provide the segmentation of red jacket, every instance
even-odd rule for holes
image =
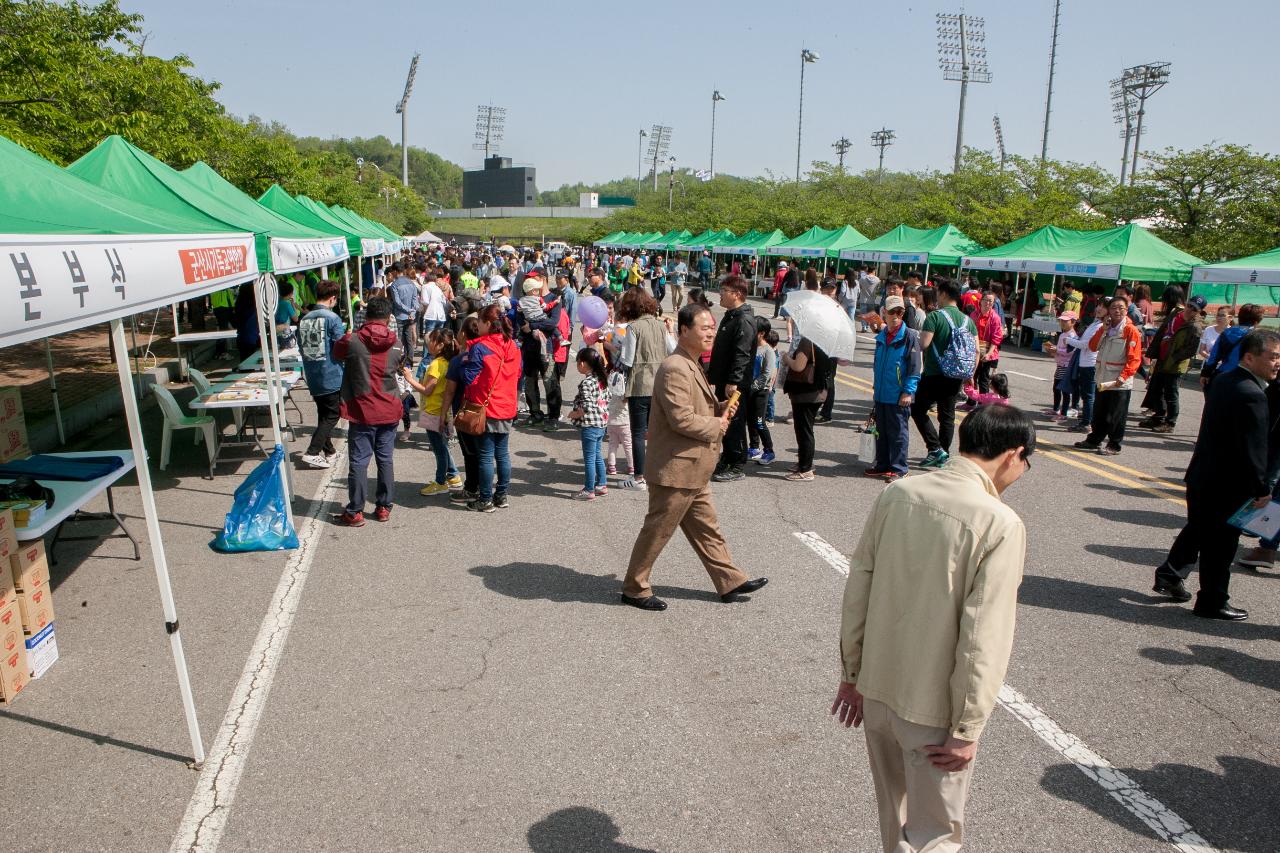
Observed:
[[[498,420],[515,419],[518,410],[517,397],[518,380],[521,374],[521,349],[515,341],[505,339],[499,332],[478,338],[469,343],[462,366],[466,387],[463,398],[466,403],[484,403],[487,398],[486,417]]]
[[[559,312],[558,329],[560,337],[560,344],[554,355],[554,362],[558,364],[567,363],[568,356],[571,345],[571,323],[568,310],[566,306]]]
[[[340,416],[353,424],[370,425],[396,424],[403,416],[403,406],[396,379],[403,353],[394,333],[384,321],[370,321],[355,332],[346,334],[332,345],[332,357],[345,363],[340,395]]]

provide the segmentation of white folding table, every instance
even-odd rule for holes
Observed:
[[[257,409],[269,407],[271,403],[266,380],[246,382],[244,374],[232,374],[210,386],[210,390],[189,403],[191,410],[244,410],[251,414]],[[219,441],[210,465],[211,470],[217,463],[224,447],[255,447],[269,455],[258,437],[256,424],[251,417],[244,417],[231,441]],[[220,395],[236,386],[255,385],[248,395],[234,399],[217,399]],[[301,372],[286,372],[281,375],[280,380],[286,395],[301,379]],[[252,430],[252,440],[244,440],[246,425]],[[292,429],[287,423],[283,426],[293,440]]]
[[[47,549],[50,564],[56,564],[55,549],[58,542],[94,540],[104,538],[128,538],[134,547],[134,560],[140,560],[139,545],[116,510],[112,490],[113,485],[137,465],[132,450],[113,450],[53,453],[45,455],[69,458],[107,456],[119,456],[123,461],[123,465],[103,477],[87,481],[39,480],[41,484],[54,492],[54,503],[38,525],[14,530],[19,542],[35,541],[44,537],[51,530],[55,531]],[[63,524],[68,521],[109,520],[113,520],[122,532],[98,536],[61,536]],[[109,508],[106,513],[92,513],[80,511],[88,502],[105,491]],[[2,482],[13,482],[7,479]]]

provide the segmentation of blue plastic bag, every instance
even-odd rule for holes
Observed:
[[[237,552],[297,549],[299,544],[295,529],[290,522],[287,510],[282,468],[284,448],[277,444],[270,457],[255,468],[235,492],[231,511],[226,517],[223,529],[210,544],[213,549],[222,552]]]

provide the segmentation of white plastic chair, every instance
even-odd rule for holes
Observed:
[[[160,470],[166,470],[170,461],[173,432],[186,429],[196,430],[193,444],[198,444],[203,435],[210,467],[210,477],[213,477],[213,464],[216,453],[216,423],[213,417],[208,415],[192,416],[184,415],[178,402],[166,388],[157,385],[152,387],[164,419]]]
[[[193,368],[188,368],[188,374],[192,385],[196,392],[197,396],[202,396],[209,392],[212,386],[211,382],[208,379],[200,370]],[[242,429],[244,413],[243,409],[233,408],[231,412],[237,432]]]

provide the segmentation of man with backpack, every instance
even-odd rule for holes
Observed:
[[[920,343],[923,354],[923,369],[910,414],[929,452],[921,467],[938,468],[947,462],[954,434],[956,401],[964,378],[972,374],[976,364],[976,326],[957,306],[961,296],[958,284],[951,279],[938,279],[937,284],[938,308],[927,316],[920,334]],[[934,427],[928,411],[936,404],[938,412],[938,428]]]

